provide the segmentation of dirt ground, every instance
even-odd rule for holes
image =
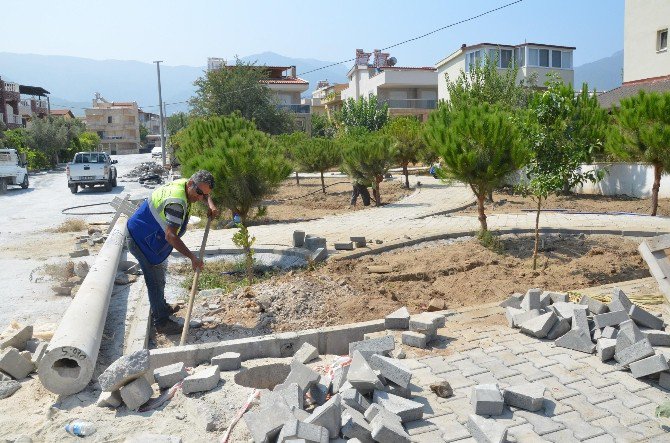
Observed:
[[[651,214],[651,198],[640,199],[623,195],[612,196],[574,194],[566,196],[550,196],[547,201],[542,203],[543,210],[561,209],[576,212],[621,212],[645,214]],[[487,215],[501,213],[519,213],[527,210],[536,211],[536,204],[532,199],[513,194],[510,190],[505,189],[493,193],[494,204],[486,203],[486,209]],[[659,199],[657,214],[663,216],[670,216],[670,199],[666,198]],[[476,215],[477,209],[475,204],[458,213],[470,215]]]
[[[324,181],[326,186],[326,195],[322,191],[320,178],[300,178],[300,184],[297,185],[294,177],[284,181],[277,191],[261,204],[267,207],[267,215],[252,221],[251,224],[266,224],[278,222],[303,221],[321,218],[327,216],[362,210],[374,207],[374,202],[368,207],[363,206],[360,196],[355,207],[350,207],[350,201],[352,189],[350,181],[345,177],[326,177]],[[397,180],[385,181],[380,184],[382,204],[395,202],[412,193],[413,189],[405,189],[398,174]],[[231,219],[231,213],[224,213],[221,218],[227,221]]]
[[[438,308],[452,309],[500,301],[515,292],[523,292],[534,287],[557,291],[564,291],[650,277],[647,267],[637,251],[638,241],[612,236],[557,235],[543,236],[543,246],[536,271],[532,270],[533,237],[510,235],[499,237],[504,250],[500,253],[487,249],[474,238],[433,242],[354,260],[335,260],[311,270],[296,270],[270,278],[249,288],[239,288],[228,294],[210,292],[208,298],[199,300],[194,309],[194,317],[209,319],[202,328],[194,331],[189,343],[207,342],[269,333],[275,331],[289,331],[378,319],[403,306],[407,306],[411,313],[426,311],[431,303]],[[368,272],[368,266],[388,266],[392,271],[387,273]],[[155,345],[159,347],[172,345],[174,341],[162,336]]]

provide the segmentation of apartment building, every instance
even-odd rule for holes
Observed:
[[[97,92],[92,103],[92,108],[85,109],[85,122],[88,131],[96,132],[101,140],[100,147],[102,151],[107,152],[113,155],[132,154],[139,153],[140,146],[139,117],[139,110],[136,102],[108,102]]]
[[[355,64],[347,74],[349,80],[347,88],[341,91],[341,100],[345,101],[350,98],[357,99],[363,97],[367,98],[373,95],[377,97],[378,103],[388,103],[390,115],[414,115],[421,120],[425,120],[430,112],[436,107],[438,92],[436,68],[432,67],[406,67],[396,66],[397,60],[388,53],[383,53],[379,50],[375,50],[371,54],[357,48]],[[369,62],[372,55],[373,61]]]
[[[0,76],[0,118],[8,129],[13,129],[23,127],[29,127],[33,118],[42,118],[49,114],[49,104],[48,91],[41,87],[24,85],[12,82],[4,82]]]
[[[72,120],[76,118],[70,109],[52,109],[51,108],[50,113],[51,116],[63,118],[67,120]]]
[[[348,88],[349,84],[347,83],[338,83],[327,86],[324,91],[324,96],[321,100],[321,104],[322,104],[328,117],[331,118],[333,117],[333,113],[341,110],[343,102],[342,97],[342,91]]]
[[[438,82],[438,99],[448,101],[449,97],[446,80],[447,76],[452,82],[463,72],[468,72],[472,66],[484,63],[487,59],[497,61],[499,71],[503,71],[515,62],[518,68],[517,80],[526,82],[533,77],[536,81],[536,87],[543,87],[550,73],[556,75],[565,83],[574,84],[573,53],[576,47],[543,44],[539,43],[525,43],[518,45],[509,45],[494,43],[481,43],[468,46],[464,44],[457,50],[445,58],[436,63]]]
[[[624,27],[624,52],[623,83],[620,87],[604,93],[599,96],[599,103],[606,108],[617,106],[621,99],[637,95],[640,90],[651,92],[665,92],[670,91],[670,53],[668,49],[668,31],[670,27],[670,2],[666,0],[625,0]]]
[[[312,92],[311,97],[303,98],[301,100],[301,105],[310,105],[310,112],[313,114],[325,114],[326,110],[323,101],[326,97],[328,88],[332,85],[326,80],[322,80],[317,83],[316,89]]]
[[[149,134],[160,134],[160,115],[148,112],[146,112],[139,108],[138,113],[139,123],[146,128]]]

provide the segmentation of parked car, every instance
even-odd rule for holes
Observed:
[[[151,153],[152,157],[162,157],[162,148],[161,146],[157,146],[151,149]]]
[[[92,187],[98,185],[104,186],[106,192],[117,186],[117,173],[116,168],[112,165],[119,162],[116,160],[112,160],[108,154],[103,152],[79,152],[75,154],[72,162],[68,163],[66,170],[68,181],[68,186],[73,194],[77,193],[78,187]]]
[[[24,189],[28,188],[29,184],[26,159],[24,154],[19,154],[17,149],[0,149],[0,193],[4,193],[6,190],[8,185],[17,185]]]

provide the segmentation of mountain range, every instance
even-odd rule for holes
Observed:
[[[136,101],[145,111],[158,113],[158,98],[156,64],[136,61],[98,60],[67,56],[57,56],[0,52],[0,77],[6,81],[11,81],[26,85],[41,86],[50,92],[51,108],[70,108],[75,115],[83,115],[85,107],[89,107],[96,91],[110,101]],[[298,75],[310,82],[310,90],[304,95],[309,95],[319,80],[328,80],[332,83],[347,82],[346,73],[350,66],[322,60],[286,57],[272,52],[265,52],[244,57],[240,60],[268,66],[296,66]],[[188,110],[187,100],[194,94],[193,82],[204,73],[206,67],[174,66],[162,64],[160,68],[163,100],[167,105],[167,114]],[[613,55],[575,68],[575,85],[587,82],[591,90],[595,88],[600,92],[620,86],[623,66],[623,50]]]

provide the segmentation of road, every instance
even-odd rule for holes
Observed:
[[[13,320],[27,324],[32,324],[38,329],[47,331],[53,328],[69,304],[71,298],[55,296],[51,288],[55,282],[43,272],[48,267],[60,266],[70,260],[68,253],[74,249],[74,237],[82,233],[70,233],[56,234],[52,230],[68,219],[79,218],[89,222],[109,221],[113,215],[104,214],[77,216],[63,214],[61,210],[74,206],[108,202],[116,195],[130,194],[132,199],[146,197],[151,192],[136,181],[125,181],[124,175],[143,162],[152,161],[150,154],[112,156],[117,160],[118,186],[111,192],[104,192],[102,187],[89,188],[72,195],[67,186],[67,180],[64,168],[30,175],[30,186],[27,190],[11,187],[6,194],[0,196],[0,285],[4,310],[0,310],[0,332]],[[114,210],[106,204],[77,210],[81,212],[108,212]],[[90,256],[79,259],[92,264],[95,257]]]

